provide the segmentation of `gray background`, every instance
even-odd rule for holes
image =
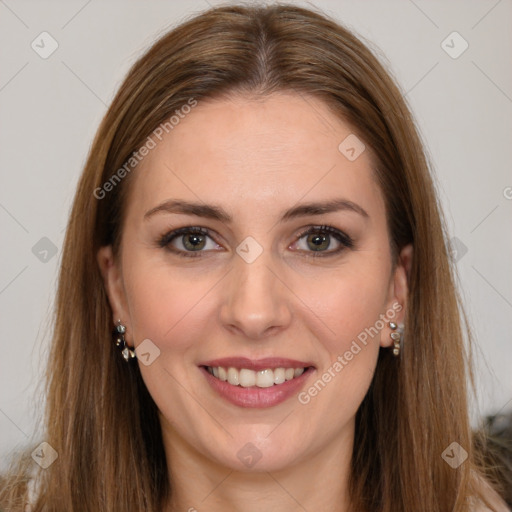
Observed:
[[[26,443],[37,429],[43,401],[38,393],[48,343],[52,305],[65,226],[77,180],[100,121],[130,65],[161,34],[190,15],[219,2],[211,1],[44,1],[0,0],[0,226],[2,234],[0,276],[1,343],[0,372],[0,459],[9,450]],[[477,339],[478,403],[474,403],[473,416],[512,409],[511,335],[512,329],[512,172],[512,4],[511,0],[448,1],[318,1],[314,3],[376,46],[402,88],[416,116],[432,162],[457,257],[461,291]],[[31,48],[32,41],[42,46],[40,34],[45,30],[57,41],[58,49],[45,60]],[[448,35],[455,31],[464,39]],[[465,42],[470,46],[460,56]]]

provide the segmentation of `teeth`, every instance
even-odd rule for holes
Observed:
[[[227,379],[227,372],[224,368],[220,367],[218,367],[218,378],[222,381],[226,381]]]
[[[282,384],[286,379],[285,374],[286,376],[286,372],[284,368],[277,368],[273,371],[274,375],[274,384]]]
[[[227,372],[227,381],[231,384],[235,386],[240,384],[239,379],[239,371],[234,368],[229,368]]]
[[[298,377],[303,374],[304,370],[304,368],[297,368],[295,369],[294,370],[294,377]]]
[[[306,369],[302,367],[296,368],[283,368],[267,369],[259,371],[255,371],[243,368],[241,370],[231,367],[227,369],[221,367],[207,367],[208,372],[217,378],[222,381],[227,381],[230,385],[245,387],[255,387],[265,388],[281,384],[294,378],[301,376]]]
[[[274,385],[274,371],[270,369],[259,371],[256,374],[256,380],[255,384],[261,388],[270,387]]]
[[[253,371],[248,369],[241,369],[239,372],[239,382],[240,386],[245,387],[251,387],[256,385],[256,372]]]

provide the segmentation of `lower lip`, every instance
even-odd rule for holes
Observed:
[[[222,397],[231,403],[237,406],[247,408],[265,408],[277,405],[285,401],[298,393],[303,386],[306,380],[313,373],[314,368],[310,367],[300,376],[292,379],[281,384],[265,388],[260,388],[255,386],[246,388],[239,386],[234,386],[225,381],[222,381],[210,374],[205,367],[200,367],[211,387]]]

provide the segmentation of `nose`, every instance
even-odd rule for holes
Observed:
[[[252,340],[256,340],[265,338],[287,328],[292,320],[290,300],[292,293],[285,283],[284,275],[280,275],[278,265],[273,265],[270,251],[265,251],[254,261],[249,263],[237,255],[234,259],[234,268],[229,272],[224,286],[222,304],[220,310],[220,319],[225,328],[238,335]]]

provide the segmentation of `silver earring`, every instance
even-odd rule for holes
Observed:
[[[136,357],[135,351],[128,346],[124,338],[124,335],[126,331],[126,327],[121,324],[121,320],[119,318],[118,323],[113,333],[115,345],[121,350],[121,353],[126,362],[128,362]]]
[[[389,335],[393,341],[393,355],[397,358],[400,354],[402,342],[403,325],[398,326],[395,322],[390,322],[389,325],[393,332]]]

